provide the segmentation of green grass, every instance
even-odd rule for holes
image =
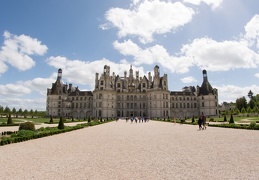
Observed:
[[[13,123],[20,123],[25,121],[18,119],[12,119]],[[3,123],[7,123],[7,118],[0,118],[0,124]]]
[[[246,117],[248,116],[238,115],[239,116],[234,115],[233,118],[235,122],[242,123],[249,123],[255,121],[259,121],[259,117],[258,116],[254,116]],[[224,122],[224,116],[219,117],[221,118],[217,117],[213,117],[215,123],[216,122]],[[227,121],[231,120],[230,119],[230,115],[225,116],[227,117]],[[207,116],[207,122],[211,121],[210,120],[209,116],[208,118]],[[191,119],[187,119],[187,121],[191,121]],[[199,119],[195,118],[195,122],[196,121]]]
[[[12,120],[15,123],[20,123],[28,121],[31,121],[35,123],[33,124],[37,124],[48,123],[50,120],[50,118],[30,118],[32,117],[28,118],[17,118],[13,117]],[[76,122],[82,122],[83,120],[74,119],[74,121],[71,120],[73,119],[65,119],[67,120],[63,122],[65,123]],[[3,123],[7,123],[7,119],[6,117],[2,117],[1,119],[0,117],[0,124]],[[58,118],[53,118],[53,122],[54,124],[58,123],[60,119]]]

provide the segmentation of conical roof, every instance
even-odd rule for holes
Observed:
[[[203,81],[202,85],[199,90],[199,95],[205,95],[214,94],[213,89],[209,82],[207,77],[207,73],[206,70],[203,70]]]

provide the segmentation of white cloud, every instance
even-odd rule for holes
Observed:
[[[123,37],[131,35],[139,37],[140,41],[143,43],[148,43],[153,41],[153,34],[163,34],[177,30],[179,27],[183,26],[191,21],[192,17],[195,13],[192,9],[187,7],[179,2],[172,3],[171,1],[153,0],[145,0],[141,1],[135,0],[133,4],[131,9],[113,8],[106,12],[106,18],[111,24],[119,29],[118,36]]]
[[[42,45],[41,42],[34,38],[32,38],[28,36],[22,35],[18,36],[12,34],[5,30],[4,35],[4,42],[2,48],[1,46],[0,55],[0,73],[5,73],[9,67],[5,64],[9,64],[18,69],[22,71],[23,71],[27,70],[31,68],[35,65],[35,61],[29,56],[34,55],[44,55],[48,49],[46,45]]]
[[[197,82],[197,81],[194,77],[188,76],[189,77],[185,77],[181,79],[182,82],[186,84],[189,83]]]
[[[52,66],[58,69],[58,68],[62,68],[62,77],[70,83],[72,82],[75,83],[85,85],[90,85],[94,88],[95,78],[95,73],[98,72],[100,77],[101,73],[103,73],[103,69],[105,65],[109,65],[111,69],[111,77],[113,72],[117,75],[123,76],[125,71],[129,72],[128,71],[130,67],[130,64],[125,60],[123,60],[119,63],[118,64],[106,59],[98,60],[93,61],[89,62],[77,60],[70,60],[65,57],[58,56],[56,57],[51,57],[47,59],[47,63],[51,66]],[[143,75],[144,73],[143,67],[141,67],[133,66],[134,71],[138,70],[140,75]]]
[[[258,14],[256,15],[246,24],[245,29],[245,38],[249,40],[251,43],[252,44],[257,43],[257,48],[259,48],[259,16]]]
[[[204,3],[210,6],[212,6],[210,7],[214,10],[219,7],[220,7],[221,3],[222,5],[223,0],[183,0],[183,2],[190,3],[196,5],[201,5],[199,4]]]
[[[256,73],[254,76],[258,78],[259,78],[259,73]]]
[[[46,109],[46,98],[37,98],[33,99],[21,98],[11,98],[10,97],[3,99],[2,97],[0,100],[0,104],[5,107],[8,106],[12,111],[12,108],[14,108],[18,111],[21,107],[23,111],[24,110],[27,109],[28,111],[32,109],[34,110],[41,111],[45,111]]]
[[[7,84],[5,85],[0,85],[0,95],[7,96],[5,95],[11,96],[9,95],[14,96],[21,96],[26,94],[30,94],[32,92],[31,89],[23,85],[17,84]]]
[[[222,86],[216,86],[214,87],[218,89],[219,98],[221,98],[218,100],[222,103],[223,101],[228,102],[234,102],[237,101],[235,100],[244,96],[247,98],[247,95],[250,89],[251,90],[256,94],[259,94],[259,86],[255,85],[250,86],[242,87],[231,85],[224,85]]]
[[[190,58],[188,57],[178,57],[170,56],[170,55],[164,47],[160,45],[156,45],[145,49],[141,49],[138,45],[129,40],[120,43],[117,41],[114,42],[114,47],[122,54],[128,56],[133,56],[134,60],[133,64],[137,65],[148,64],[157,64],[159,63],[163,68],[167,69],[173,73],[174,72],[181,73],[185,73],[189,71],[189,67],[192,66],[192,62]]]
[[[191,58],[193,58],[193,63],[202,69],[206,69],[212,71],[227,71],[232,69],[241,68],[256,68],[259,62],[259,55],[250,49],[248,47],[247,43],[243,42],[233,41],[226,41],[218,42],[212,39],[204,37],[206,38],[195,39],[191,44],[184,45],[181,51],[184,56]]]

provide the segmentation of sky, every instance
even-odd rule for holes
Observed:
[[[207,69],[208,79],[213,88],[218,88],[219,103],[228,102],[235,102],[237,98],[246,97],[250,89],[255,95],[259,93],[259,1],[255,0],[111,0],[107,1],[101,0],[6,0],[0,0],[0,105],[4,107],[42,111],[46,110],[46,100],[47,88],[51,88],[52,84],[56,81],[58,68],[63,68],[62,79],[63,83],[72,84],[82,90],[94,91],[95,73],[102,74],[104,65],[110,65],[110,71],[121,76],[132,66],[134,72],[139,71],[140,76],[147,76],[148,72],[153,73],[154,67],[158,64],[161,76],[168,74],[168,85],[170,91],[181,91],[184,86],[201,86],[203,80],[202,69]]]

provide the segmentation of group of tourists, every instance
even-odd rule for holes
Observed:
[[[149,121],[148,118],[144,117],[132,117],[130,118],[126,117],[126,122],[128,122],[130,120],[132,124],[133,122],[137,123],[140,122],[138,123],[148,122]]]
[[[202,111],[202,113],[199,117],[198,122],[199,130],[206,130],[206,117],[203,113]]]

